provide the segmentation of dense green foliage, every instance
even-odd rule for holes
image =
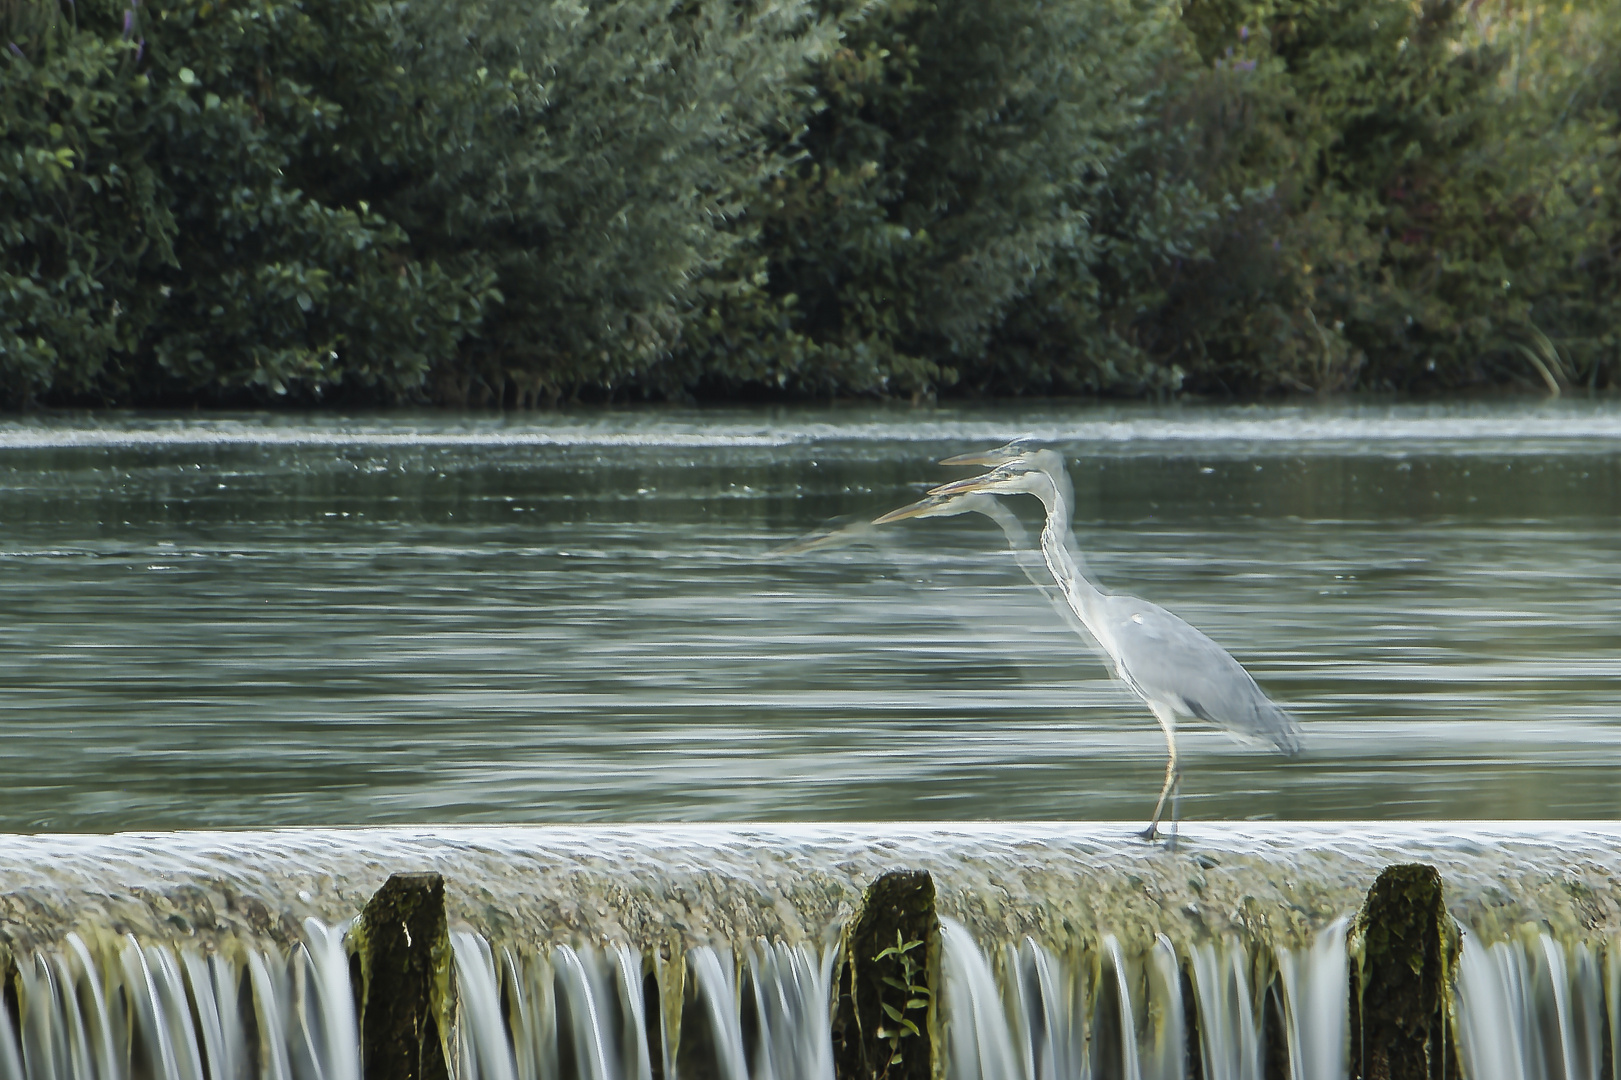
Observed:
[[[583,394],[1257,393],[1514,385],[1607,387],[1617,382],[1621,13],[1608,6],[1369,0],[861,0],[420,0],[0,0],[0,397],[11,403],[342,400],[530,403]]]
[[[721,227],[777,160],[765,128],[804,111],[803,71],[833,33],[792,7],[765,2],[742,13],[732,3],[670,5],[640,0],[598,6],[437,0],[400,7],[359,0],[149,0],[121,11],[112,0],[79,0],[75,28],[53,9],[51,34],[32,34],[0,64],[1,243],[0,378],[13,399],[94,394],[125,401],[199,395],[361,393],[464,398],[475,385],[540,391],[613,381],[648,369],[677,343],[692,283],[724,258],[740,237]]]

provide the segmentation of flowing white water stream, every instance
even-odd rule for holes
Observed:
[[[1429,836],[1377,836],[1312,826],[1189,826],[1183,839],[1202,846],[1199,859],[1146,850],[1122,827],[1054,836],[1053,828],[1002,824],[838,832],[828,826],[559,830],[374,831],[131,837],[12,838],[0,869],[0,1080],[363,1080],[348,922],[396,866],[439,868],[445,875],[456,1007],[441,1028],[454,1080],[833,1080],[834,947],[874,878],[897,863],[925,867],[935,881],[942,926],[937,1049],[949,1080],[1347,1080],[1347,919],[1381,866],[1422,859],[1441,868],[1452,915],[1465,930],[1449,1011],[1465,1080],[1621,1080],[1611,1066],[1621,1029],[1621,951],[1616,948],[1621,831],[1502,833],[1460,826]]]
[[[1219,943],[1205,942],[1191,947],[1189,957],[1199,1014],[1199,1031],[1206,1080],[1261,1080],[1263,1053],[1262,1011],[1258,1008],[1258,995],[1253,992],[1250,972],[1253,957],[1236,939],[1229,938]]]
[[[1607,1020],[1613,1029],[1618,986],[1616,958],[1612,952],[1609,962],[1610,996],[1607,1016],[1603,971],[1598,954],[1586,944],[1563,945],[1547,933],[1528,928],[1517,938],[1484,946],[1473,934],[1464,934],[1455,1001],[1456,1028],[1464,1073],[1472,1080],[1601,1080],[1604,1028]]]
[[[831,1027],[832,974],[835,952],[827,948],[819,960],[807,949],[794,949],[780,943],[773,945],[761,943],[750,954],[749,973],[760,1030],[759,1045],[754,1062],[753,1080],[833,1080],[834,1070],[831,1041],[825,1034]]]
[[[1178,947],[1162,933],[1144,953],[1131,956],[1114,935],[1104,935],[1096,961],[1066,962],[1033,940],[1005,949],[1002,982],[965,928],[949,919],[942,921],[945,1022],[949,1080],[1181,1080],[1188,1075],[1188,1022],[1197,1021],[1203,1080],[1265,1080],[1263,1006],[1266,992],[1279,995],[1293,1080],[1346,1080],[1349,1013],[1345,918],[1334,921],[1304,950],[1279,949],[1270,957],[1255,954],[1233,938]],[[1258,986],[1255,971],[1270,971],[1268,960],[1275,961],[1277,979]],[[1183,970],[1188,972],[1194,1000],[1183,1002]]]
[[[544,953],[497,951],[478,933],[459,931],[452,934],[459,1001],[458,1080],[651,1080],[656,1065],[665,1078],[681,1074],[659,1031],[657,1002],[647,1000],[642,953],[630,948],[559,945]],[[830,1004],[834,953],[759,941],[744,954],[740,972],[731,954],[707,945],[690,949],[686,962],[700,1030],[686,1033],[713,1053],[706,1065],[719,1080],[833,1080]]]
[[[1296,951],[1282,946],[1275,952],[1282,989],[1291,1076],[1324,1080],[1346,1080],[1349,1066],[1349,1011],[1346,1004],[1349,982],[1349,960],[1345,945],[1350,918],[1340,918],[1322,930],[1308,949]]]
[[[16,1025],[9,1009],[0,1008],[0,1080],[128,1080],[135,1077],[186,1080],[360,1080],[359,1039],[343,937],[346,928],[310,919],[305,923],[306,939],[285,953],[246,943],[238,955],[140,943],[133,935],[89,940],[70,932],[58,950],[39,949],[17,961]]]

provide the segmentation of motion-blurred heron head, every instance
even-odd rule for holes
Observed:
[[[975,494],[937,494],[931,493],[921,500],[889,512],[873,520],[872,524],[879,525],[909,519],[955,516],[975,511],[977,505],[987,497]]]
[[[988,450],[956,455],[940,460],[939,464],[949,466],[967,465],[984,466],[998,466],[1018,460],[1040,449],[1039,444],[1029,437],[1019,437],[1002,446]]]
[[[978,476],[945,484],[930,490],[930,497],[964,497],[976,494],[997,495],[1032,493],[1045,500],[1055,492],[1054,482],[1039,455],[1053,455],[1052,451],[1041,450],[1024,455]]]

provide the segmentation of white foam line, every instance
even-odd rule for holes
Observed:
[[[1505,412],[1447,416],[1397,409],[1376,414],[1330,415],[1285,412],[1267,417],[1239,417],[1219,411],[1192,419],[1144,418],[1058,421],[1046,416],[1023,428],[1005,422],[928,420],[805,424],[798,426],[712,424],[696,419],[678,424],[647,416],[637,431],[606,430],[601,427],[501,430],[448,430],[430,427],[389,430],[278,426],[182,421],[143,428],[52,426],[25,424],[0,425],[0,450],[99,448],[265,447],[480,448],[578,447],[591,448],[771,448],[815,444],[879,442],[993,444],[1021,436],[1054,443],[1126,444],[1135,442],[1289,444],[1450,444],[1476,442],[1497,446],[1532,440],[1567,444],[1593,440],[1621,442],[1621,410],[1546,411],[1533,414]]]
[[[132,857],[159,874],[166,859],[213,858],[232,862],[247,853],[268,857],[309,851],[360,852],[371,858],[387,858],[406,852],[421,855],[440,847],[450,851],[484,848],[497,852],[576,849],[604,855],[648,850],[666,856],[675,848],[727,848],[802,844],[841,847],[881,844],[888,848],[908,843],[972,845],[979,843],[1108,845],[1118,841],[1138,852],[1142,822],[1128,821],[768,822],[655,822],[600,824],[526,824],[504,825],[435,823],[380,826],[307,826],[236,830],[191,830],[159,832],[0,834],[0,851],[10,856],[9,874],[39,859],[52,866],[65,857]],[[1351,842],[1371,850],[1383,847],[1442,850],[1468,844],[1484,849],[1502,843],[1524,843],[1566,853],[1582,845],[1621,852],[1621,822],[1606,820],[1394,820],[1181,822],[1181,837],[1246,850],[1280,851]]]
[[[300,430],[144,430],[61,429],[36,431],[0,430],[0,449],[145,448],[222,447],[380,447],[428,448],[451,447],[639,447],[778,447],[806,440],[798,436],[742,435],[683,433],[612,434],[523,432],[519,433],[359,432]]]

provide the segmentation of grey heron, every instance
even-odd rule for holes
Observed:
[[[1151,710],[1165,735],[1168,757],[1165,779],[1144,838],[1155,839],[1167,799],[1175,796],[1181,779],[1175,729],[1179,716],[1204,720],[1240,739],[1271,744],[1287,756],[1299,752],[1299,725],[1293,716],[1270,700],[1240,663],[1205,634],[1163,607],[1133,596],[1110,593],[1093,583],[1083,572],[1070,527],[1069,480],[1061,457],[1052,451],[1015,443],[998,450],[946,459],[947,464],[994,464],[989,473],[933,488],[932,496],[1031,494],[1041,500],[1047,512],[1040,545],[1047,568],[1069,606],[1111,662],[1115,673]],[[889,521],[923,514],[904,508],[877,520]]]

